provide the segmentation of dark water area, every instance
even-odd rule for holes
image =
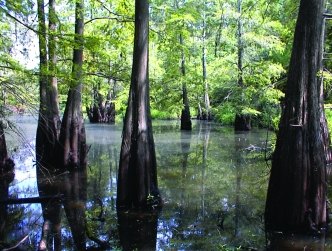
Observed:
[[[61,203],[54,200],[51,208],[61,220],[59,237],[61,244],[61,250],[80,250],[85,246],[95,250],[131,250],[267,250],[267,243],[271,250],[332,250],[330,238],[304,237],[291,236],[267,241],[263,221],[265,201],[270,163],[265,161],[266,153],[264,149],[269,148],[274,135],[269,132],[267,145],[267,131],[259,129],[244,133],[234,133],[233,129],[213,123],[194,121],[193,132],[181,132],[179,121],[154,121],[153,126],[158,168],[158,183],[164,204],[161,212],[147,213],[117,213],[115,205],[117,180],[117,171],[121,140],[122,124],[108,125],[86,124],[87,142],[90,147],[88,154],[88,168],[85,174],[64,174],[51,178],[46,177],[42,184],[54,183],[60,193],[65,195]],[[36,127],[36,119],[24,116],[13,118],[18,127],[18,134],[7,131],[8,146],[15,163],[15,178],[8,188],[9,198],[29,198],[38,196],[34,150]],[[43,211],[40,203],[0,206],[1,219],[0,226],[0,247],[12,247],[22,240],[21,250],[36,250],[42,234],[43,220]]]

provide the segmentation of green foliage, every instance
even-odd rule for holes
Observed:
[[[236,0],[219,1],[215,0],[204,1],[184,0],[169,1],[153,0],[150,4],[150,50],[149,54],[150,92],[152,118],[179,118],[183,104],[182,97],[182,85],[186,84],[192,116],[196,116],[199,104],[204,108],[204,93],[208,92],[214,117],[223,124],[233,124],[234,113],[243,113],[251,115],[257,125],[275,128],[280,112],[278,105],[281,95],[282,86],[277,84],[283,79],[288,65],[293,32],[298,4],[286,0],[280,1],[243,1],[243,13],[239,16]],[[116,104],[117,116],[123,116],[126,109],[131,71],[134,29],[134,2],[109,0],[105,1],[92,0],[86,2],[85,11],[84,54],[84,73],[83,106],[89,106],[98,101],[97,96],[105,100],[108,96]],[[32,18],[35,14],[34,3],[30,1],[16,2],[7,0],[5,4],[0,5],[1,16],[0,59],[0,69],[4,70],[3,77],[11,78],[11,74],[19,72],[30,83],[37,85],[37,77],[27,77],[25,67],[19,64],[15,52],[19,43],[27,57],[35,57],[36,51],[27,40],[36,44],[36,36],[32,30],[37,28],[37,20]],[[70,80],[72,49],[74,45],[74,1],[61,2],[57,3],[56,23],[58,28],[54,34],[57,43],[56,52],[58,60],[56,70],[58,81],[60,108],[64,107]],[[243,40],[244,51],[243,66],[243,76],[244,84],[241,88],[237,84],[238,77],[237,58],[238,45],[237,24],[240,17],[244,25]],[[207,80],[202,79],[202,53],[204,47],[206,54],[206,64]],[[185,76],[181,71],[181,60],[183,54],[185,59]],[[326,76],[326,85],[330,91],[330,80]],[[21,23],[7,15],[14,15]],[[38,65],[34,64],[33,68],[38,69]],[[24,36],[29,31],[30,36]],[[13,71],[9,74],[7,68]],[[205,82],[208,87],[206,91]]]
[[[215,119],[224,125],[232,125],[234,122],[235,114],[236,114],[235,110],[233,106],[230,102],[226,102],[216,107],[218,108],[213,109],[213,115]]]
[[[157,109],[152,109],[151,111],[151,115],[152,119],[168,119],[177,118],[176,114],[172,116],[173,115],[166,111],[155,110]]]
[[[242,247],[240,246],[236,248],[235,247],[231,247],[226,244],[220,244],[218,248],[218,251],[237,251],[242,250]]]
[[[330,134],[331,136],[332,134],[331,135],[332,132],[332,108],[331,110],[332,105],[328,104],[326,104],[325,107],[325,114],[327,121],[328,126]]]

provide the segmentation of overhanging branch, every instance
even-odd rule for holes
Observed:
[[[324,18],[328,19],[332,19],[332,13],[324,13],[323,16]]]
[[[115,20],[119,22],[134,22],[134,20],[130,19],[123,19],[123,20],[119,18],[115,17],[95,17],[97,18],[93,18],[85,22],[85,25],[97,20]]]
[[[17,22],[28,29],[38,34],[39,32],[30,26],[26,24],[22,21],[17,18],[9,13],[9,12],[4,9],[0,7],[3,12],[9,17]]]

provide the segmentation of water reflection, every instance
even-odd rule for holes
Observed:
[[[44,221],[42,229],[42,233],[41,240],[39,244],[39,250],[62,250],[61,244],[62,240],[61,235],[61,207],[63,205],[67,220],[69,224],[71,231],[75,247],[79,250],[86,250],[86,244],[85,205],[87,198],[87,174],[85,168],[81,171],[74,171],[58,174],[50,175],[46,170],[38,170],[37,175],[37,179],[39,194],[41,198],[46,197],[52,198],[45,202],[41,202]]]
[[[304,236],[294,235],[288,236],[290,235],[284,235],[281,233],[273,233],[275,234],[270,234],[269,239],[268,247],[267,250],[272,251],[300,251],[304,250],[317,251],[331,250],[327,245],[325,235],[319,236]]]
[[[39,196],[42,198],[50,198],[49,200],[41,202],[43,216],[44,222],[43,222],[41,238],[38,248],[40,250],[53,250],[53,243],[54,245],[54,250],[61,250],[61,208],[62,204],[61,200],[59,196],[63,193],[60,178],[61,180],[61,176],[54,175],[50,175],[46,170],[41,170],[37,169],[37,180]]]
[[[0,201],[4,201],[8,199],[9,197],[9,185],[14,179],[14,174],[13,170],[5,170],[5,171],[1,169],[0,172]],[[0,203],[0,249],[1,247],[1,243],[5,243],[7,242],[6,238],[6,234],[9,227],[8,226],[9,221],[8,216],[8,208],[7,204],[3,203]]]
[[[234,208],[235,206],[234,219],[234,237],[237,238],[239,237],[239,223],[241,215],[241,203],[240,199],[241,195],[241,184],[242,178],[243,168],[245,168],[244,164],[245,157],[244,159],[243,152],[248,144],[247,136],[247,132],[236,132],[234,136],[234,154],[235,176],[236,185],[235,192],[235,201]]]
[[[191,141],[192,133],[191,131],[187,131],[181,130],[181,144],[182,162],[182,177],[185,178],[187,174],[186,172],[187,170],[188,158],[190,151],[190,145]]]
[[[213,123],[201,121],[194,123],[192,132],[180,132],[179,121],[154,121],[153,125],[158,167],[158,180],[164,203],[163,211],[156,215],[118,215],[115,207],[118,160],[120,150],[122,125],[86,125],[87,135],[87,143],[91,145],[88,155],[89,165],[85,174],[68,173],[48,179],[60,184],[53,194],[64,194],[67,202],[61,201],[61,208],[66,208],[65,213],[61,214],[61,249],[66,250],[90,249],[101,250],[139,249],[172,250],[234,250],[240,247],[262,250],[267,250],[263,219],[263,215],[269,170],[264,162],[264,153],[259,150],[265,147],[266,131],[256,130],[243,134],[234,134],[233,130]],[[41,239],[42,219],[42,210],[37,203],[23,206],[8,206],[6,234],[7,242],[15,243],[28,234],[32,243],[25,245],[34,251]],[[28,177],[21,175],[35,173],[32,155],[26,155],[16,152],[21,157],[15,157],[16,165],[16,177],[9,189],[9,196],[31,197],[37,195],[36,178],[32,175]],[[270,250],[288,250],[283,239],[280,243],[271,238]],[[291,239],[289,243],[298,243],[290,247],[295,249],[297,245],[311,245],[317,240],[311,239],[304,241]],[[325,242],[325,250],[332,248],[328,237]],[[30,123],[27,127],[32,129],[35,135],[35,128]],[[57,211],[58,203],[51,209]]]
[[[146,213],[138,212],[125,212],[121,211],[123,212],[118,212],[118,226],[120,239],[120,243],[123,250],[156,250],[157,227],[158,217],[158,212],[144,212]]]

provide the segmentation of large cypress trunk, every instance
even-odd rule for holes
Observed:
[[[148,59],[148,32],[149,6],[147,0],[135,0],[135,25],[134,48],[133,62],[131,82],[127,111],[125,117],[119,167],[117,197],[117,205],[118,209],[145,209],[160,205],[161,201],[157,184],[156,160],[149,103]]]
[[[322,110],[321,83],[318,74],[321,68],[323,5],[323,0],[302,0],[300,6],[287,82],[285,101],[285,107],[281,118],[275,151],[273,156],[271,173],[266,203],[265,220],[267,230],[303,232],[315,232],[326,226],[327,217],[326,212],[326,157],[324,149],[324,133],[321,129],[321,119],[324,115]]]
[[[76,18],[75,23],[75,37],[74,42],[75,46],[73,52],[72,80],[70,85],[70,89],[68,93],[66,105],[61,128],[59,142],[60,140],[60,166],[67,170],[81,168],[86,168],[86,138],[82,112],[81,98],[82,86],[83,44],[84,18],[84,9],[83,0],[76,1],[75,14]]]
[[[37,180],[39,195],[44,196],[54,195],[53,189],[44,189],[45,185],[42,181],[45,181],[46,177],[58,169],[56,160],[57,156],[54,154],[58,141],[60,122],[57,87],[57,80],[55,75],[56,55],[55,50],[56,46],[54,33],[56,29],[55,0],[49,0],[49,33],[47,38],[44,4],[44,0],[38,0],[39,38],[40,62],[40,75],[39,79],[40,85],[40,104],[36,140],[36,160]],[[43,224],[41,240],[38,249],[46,251],[47,247],[51,248],[54,240],[54,250],[61,250],[60,239],[61,239],[60,226],[60,204],[57,202],[48,203],[43,201],[42,205],[44,222]]]
[[[40,74],[39,78],[40,92],[40,101],[39,114],[36,138],[36,155],[37,171],[41,169],[48,170],[52,170],[56,169],[54,150],[58,139],[60,122],[57,98],[57,87],[55,75],[48,76],[48,66],[49,68],[47,53],[47,44],[46,27],[44,5],[44,0],[38,0],[39,37],[40,65]],[[55,55],[54,48],[55,44],[54,37],[50,36],[49,39],[49,57],[51,61],[50,67],[54,74],[55,60]],[[50,1],[50,16],[54,15],[54,2]],[[49,20],[51,31],[54,27],[53,18]]]

